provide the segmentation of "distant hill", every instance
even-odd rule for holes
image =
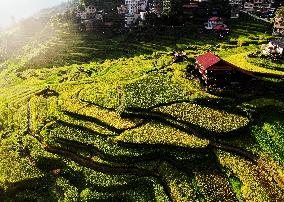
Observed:
[[[0,34],[0,62],[9,59],[14,58],[18,56],[26,49],[28,45],[35,44],[43,43],[50,39],[50,38],[54,37],[56,27],[53,27],[52,20],[58,13],[63,13],[69,9],[72,8],[72,4],[68,3],[62,3],[61,5],[50,8],[44,9],[40,11],[34,15],[15,24],[4,30]]]

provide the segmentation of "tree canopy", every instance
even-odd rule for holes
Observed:
[[[110,8],[111,7],[116,6],[120,4],[123,4],[124,2],[124,0],[80,0],[80,3],[85,5],[86,6],[93,4],[97,6],[102,7],[106,9]]]
[[[284,16],[284,6],[280,6],[276,11],[276,15],[279,16]]]

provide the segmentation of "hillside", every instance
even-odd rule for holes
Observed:
[[[271,26],[243,16],[238,23],[230,22],[233,31],[228,39],[221,40],[196,31],[198,27],[192,25],[160,31],[154,28],[136,29],[124,35],[111,35],[111,31],[107,30],[103,33],[79,33],[74,23],[68,20],[63,22],[55,18],[43,25],[37,35],[40,39],[32,37],[23,44],[19,44],[19,51],[14,52],[15,57],[2,57],[0,82],[0,199],[6,201],[182,201],[284,201],[284,147],[284,95],[283,88],[284,66],[272,62],[248,60],[246,55],[259,49],[271,36],[264,32]],[[257,86],[251,86],[252,90],[223,93],[208,91],[193,74],[192,67],[195,58],[209,49],[230,62],[254,73],[261,79]],[[183,49],[189,57],[188,61],[173,63],[172,51]]]

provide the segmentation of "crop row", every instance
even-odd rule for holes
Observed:
[[[102,136],[101,134],[91,133],[90,131],[71,125],[60,122],[52,126],[46,131],[41,133],[51,144],[55,143],[59,140],[67,140],[62,142],[63,146],[67,143],[73,145],[66,148],[75,149],[77,147],[81,147],[83,146],[88,148],[87,151],[97,153],[101,157],[105,158],[111,161],[118,161],[125,160],[132,161],[136,159],[136,161],[146,159],[147,160],[162,158],[170,158],[184,160],[190,159],[194,158],[195,154],[198,154],[199,150],[197,150],[197,153],[187,151],[186,149],[182,150],[173,149],[161,147],[162,148],[153,146],[154,147],[141,148],[134,146],[128,147],[118,144],[115,138],[111,137]]]
[[[48,138],[50,141],[54,141],[54,139],[59,138],[65,139],[78,142],[81,143],[92,145],[97,148],[103,153],[114,156],[113,157],[113,158],[121,156],[131,156],[129,157],[141,156],[141,155],[153,152],[154,151],[148,150],[150,151],[142,151],[138,149],[129,149],[121,147],[114,143],[111,137],[103,137],[100,135],[91,133],[78,128],[66,126],[61,124],[57,124],[49,131]]]
[[[227,168],[231,171],[231,175],[236,176],[239,178],[242,183],[241,191],[242,195],[243,198],[247,201],[257,201],[261,202],[265,201],[269,201],[273,200],[272,196],[271,195],[275,190],[270,189],[272,188],[267,188],[261,178],[260,178],[258,170],[259,168],[255,165],[248,161],[243,159],[240,157],[223,152],[219,152],[218,155],[219,160],[222,166],[223,166]],[[271,184],[273,182],[267,182]],[[276,189],[278,188],[273,187]]]
[[[95,105],[82,102],[81,102],[76,99],[60,99],[59,102],[60,107],[63,112],[69,112],[69,114],[73,114],[74,117],[76,114],[83,119],[88,120],[88,118],[90,119],[97,120],[97,122],[102,122],[107,125],[113,127],[117,129],[126,129],[131,128],[141,123],[141,120],[137,119],[129,119],[121,118],[118,113],[112,110],[106,109],[103,108]]]
[[[98,124],[91,121],[85,120],[80,119],[72,116],[68,116],[68,115],[62,112],[58,112],[56,115],[56,119],[59,121],[64,122],[71,125],[75,125],[76,126],[85,128],[90,130],[94,132],[94,133],[98,133],[102,135],[110,136],[117,135],[117,134]]]
[[[230,201],[232,202],[237,200],[232,188],[229,183],[229,180],[218,171],[211,168],[204,170],[197,170],[194,172],[195,176],[195,179],[200,190],[206,201],[218,201],[216,200],[225,201]]]
[[[252,133],[256,139],[256,140],[264,151],[272,155],[276,160],[280,162],[280,164],[284,165],[284,157],[283,155],[284,151],[284,146],[283,148],[284,142],[284,130],[283,123],[284,125],[283,113],[281,112],[277,112],[269,111],[262,115],[262,122],[257,125],[253,126],[252,131]]]
[[[189,99],[193,92],[181,87],[178,83],[171,80],[171,75],[164,75],[160,76],[148,76],[137,81],[129,84],[125,86],[125,103],[126,107],[131,108],[147,108],[166,103],[171,102],[182,100]]]
[[[178,201],[180,202],[185,201],[192,202],[197,201],[196,194],[194,188],[192,184],[192,179],[186,174],[178,170],[171,165],[168,164],[164,162],[160,164],[159,169],[158,167],[160,174],[161,174],[168,185],[173,201]]]
[[[229,132],[240,128],[245,126],[249,123],[249,119],[240,115],[234,114],[224,111],[210,108],[201,106],[196,104],[187,103],[179,103],[166,106],[159,107],[154,109],[153,112],[157,112],[174,117],[176,120],[193,124],[214,132]]]
[[[121,58],[117,60],[106,60],[101,64],[95,67],[102,71],[97,72],[94,79],[92,84],[86,85],[79,95],[80,99],[93,103],[109,108],[117,108],[119,104],[119,99],[120,93],[118,90],[120,87],[138,78],[145,76],[147,72],[153,70],[161,68],[165,65],[168,65],[171,58],[166,56],[155,59],[149,58],[143,55],[130,58]]]
[[[121,142],[140,144],[144,144],[155,145],[155,144],[162,145],[171,145],[192,148],[200,148],[208,146],[209,140],[201,139],[191,134],[188,134],[172,127],[159,123],[151,122],[144,125],[134,129],[125,131],[119,136],[114,140]]]
[[[58,109],[57,106],[57,98],[55,97],[44,98],[43,96],[33,96],[30,100],[28,104],[29,104],[30,116],[31,126],[33,131],[39,131],[46,123],[51,121],[53,120]]]

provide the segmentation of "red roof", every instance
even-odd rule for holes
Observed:
[[[207,21],[223,21],[223,19],[219,17],[212,17]]]
[[[228,27],[227,27],[223,24],[221,25],[217,25],[212,29],[216,30],[220,30],[218,31],[225,30],[229,30]]]
[[[202,66],[204,70],[215,64],[216,64],[221,61],[221,58],[220,58],[212,53],[213,52],[208,52],[202,55],[197,57],[196,60],[197,63]]]
[[[225,70],[229,68],[233,68],[238,70],[239,71],[254,77],[250,72],[234,65],[226,61],[221,59],[220,57],[215,55],[211,52],[210,51],[206,53],[197,57],[196,60],[196,62],[203,73],[208,69],[211,69],[211,67],[215,70]],[[220,62],[221,62],[220,65],[218,65],[216,64]]]

